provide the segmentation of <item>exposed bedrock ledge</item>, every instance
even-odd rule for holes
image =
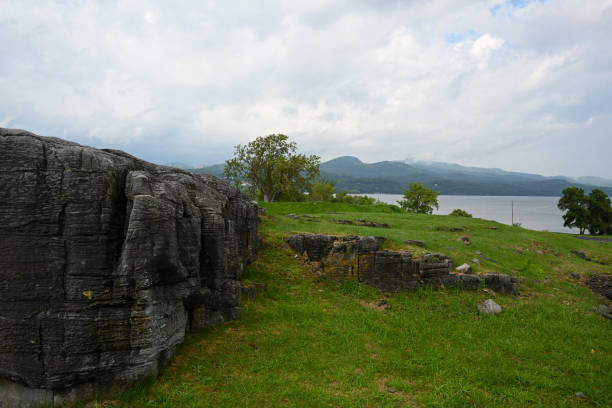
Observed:
[[[456,287],[469,290],[477,289],[482,283],[500,293],[518,295],[518,282],[517,278],[501,274],[476,275],[452,273],[452,258],[437,254],[427,254],[422,259],[406,251],[396,251],[380,250],[380,246],[384,241],[384,237],[358,236],[340,236],[300,234],[288,237],[286,241],[290,248],[300,255],[304,255],[312,266],[312,271],[335,280],[354,280],[366,283],[386,291],[400,291],[413,290],[419,287],[445,288]]]
[[[258,206],[228,183],[213,176],[192,174],[178,169],[147,163],[120,151],[95,149],[55,138],[40,137],[24,131],[0,129],[0,406],[29,406],[41,403],[55,403],[156,373],[169,359],[189,328],[199,328],[238,317],[241,292],[239,278],[246,264],[257,256]]]

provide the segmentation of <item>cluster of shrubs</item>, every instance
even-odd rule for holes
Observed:
[[[320,181],[312,184],[309,192],[307,196],[307,201],[321,201],[342,203],[351,204],[364,204],[369,205],[378,203],[376,199],[368,196],[350,195],[344,190],[337,193],[333,182],[325,181]]]
[[[448,215],[455,216],[467,217],[471,218],[472,216],[473,215],[464,210],[460,209],[455,209]]]

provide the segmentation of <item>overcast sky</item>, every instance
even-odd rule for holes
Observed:
[[[367,162],[413,158],[555,175],[612,177],[612,0],[481,1],[469,0],[394,1],[390,0],[226,1],[0,1],[0,126],[26,129],[39,134],[57,136],[97,147],[116,147],[153,162],[218,163],[232,156],[233,146],[270,133],[285,133],[298,143],[301,152],[318,154],[325,160],[344,155],[354,155]]]

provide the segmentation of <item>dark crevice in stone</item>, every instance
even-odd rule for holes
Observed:
[[[58,217],[58,228],[59,226],[58,233],[59,237],[63,237],[64,235],[65,226],[66,210],[67,204],[63,203],[60,210]]]
[[[55,307],[59,307],[65,299],[66,276],[68,271],[69,262],[68,247],[68,240],[63,240],[63,260],[62,265],[56,278],[53,291],[51,295],[52,302]]]
[[[42,158],[43,160],[42,165],[40,170],[45,171],[47,170],[48,166],[47,148],[45,144],[43,144],[42,147]]]
[[[39,356],[38,357],[41,364],[41,370],[44,376],[47,373],[45,361],[44,343],[43,340],[43,326],[39,324],[38,331]]]

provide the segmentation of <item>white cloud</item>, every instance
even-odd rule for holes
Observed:
[[[350,153],[368,161],[417,157],[538,172],[612,175],[612,165],[605,153],[612,148],[608,133],[612,104],[612,55],[607,51],[612,32],[612,8],[608,2],[584,2],[576,0],[532,1],[519,8],[506,1],[450,1],[379,3],[323,0],[308,2],[278,1],[228,3],[211,1],[170,4],[140,0],[115,3],[0,3],[0,90],[1,123],[100,146],[113,145],[156,161],[220,162],[229,156],[234,146],[266,133],[283,132],[296,139],[303,150],[320,154],[326,159]],[[565,154],[589,153],[579,169]]]
[[[546,84],[555,83],[559,78],[558,72],[566,65],[568,58],[561,55],[554,55],[550,57],[539,58],[539,61],[532,67],[532,71],[522,85],[521,89],[527,91],[536,89]]]
[[[471,53],[478,58],[483,59],[488,59],[493,51],[502,47],[504,43],[503,39],[492,36],[489,34],[484,34],[472,43]]]

